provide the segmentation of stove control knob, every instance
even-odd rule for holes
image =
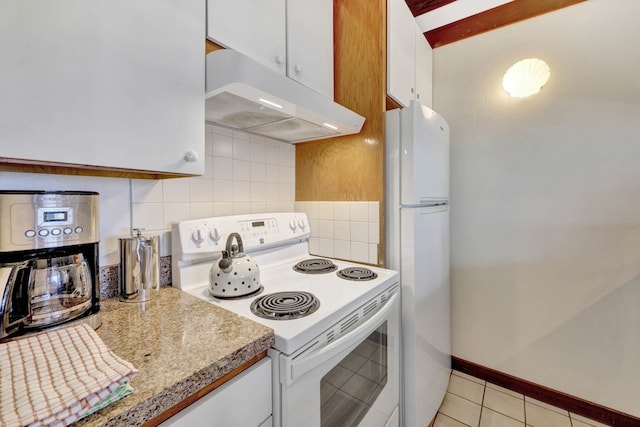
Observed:
[[[196,245],[200,245],[204,240],[203,232],[201,228],[198,227],[193,230],[191,238]]]
[[[212,241],[217,244],[221,237],[220,231],[219,231],[218,227],[213,227],[210,231],[210,233],[209,234]]]
[[[295,220],[291,220],[289,223],[289,228],[290,226],[291,230],[295,232],[295,231],[297,227],[296,221]]]
[[[298,224],[299,228],[303,231],[305,230],[306,225],[303,219],[298,219]]]

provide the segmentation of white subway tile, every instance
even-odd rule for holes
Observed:
[[[279,183],[280,181],[280,167],[276,165],[267,164],[266,167],[266,172],[265,176],[266,182],[271,183]]]
[[[266,154],[265,158],[267,164],[275,165],[279,165],[280,155],[280,151],[278,146],[268,145],[266,145],[265,148]]]
[[[233,202],[251,202],[251,183],[243,181],[233,181]],[[235,206],[234,209],[235,212]]]
[[[165,203],[180,202],[189,202],[190,198],[189,195],[190,193],[189,178],[177,178],[171,179],[162,180],[163,192],[163,200]]]
[[[256,141],[252,140],[251,145],[251,161],[254,162],[266,163],[266,151],[264,142],[260,141]]]
[[[229,180],[233,179],[233,160],[230,158],[217,157],[215,155],[213,158],[213,172],[212,179],[220,179]]]
[[[230,136],[232,136],[232,130],[228,128],[220,126],[208,124],[206,126],[207,130],[211,130],[214,134]]]
[[[370,243],[379,244],[379,236],[380,232],[379,227],[379,223],[368,223],[369,232],[368,233],[368,242]]]
[[[251,182],[251,202],[259,201],[263,202],[266,201],[266,184],[263,182]]]
[[[270,213],[273,212],[279,212],[281,211],[280,206],[280,202],[278,201],[266,201],[265,204],[265,210]]]
[[[279,201],[280,194],[280,185],[276,183],[266,183],[265,185],[266,197],[266,201],[275,202]]]
[[[350,202],[338,201],[334,203],[334,219],[344,221],[350,221],[351,217],[350,210]]]
[[[225,216],[232,215],[233,213],[233,202],[227,201],[223,202],[214,202],[213,205],[214,212],[213,216]]]
[[[223,135],[213,132],[213,140],[212,155],[219,157],[232,158],[233,154],[233,140],[230,134],[228,135]]]
[[[357,242],[351,241],[351,257],[350,259],[354,261],[359,262],[367,263],[369,260],[369,246],[367,243]]]
[[[369,222],[369,209],[368,202],[351,202],[351,221],[360,221]]]
[[[246,160],[241,160],[233,159],[233,181],[251,181],[251,162]]]
[[[233,201],[233,180],[217,180],[213,179],[213,201],[218,202]]]
[[[163,203],[163,212],[164,230],[170,230],[172,224],[178,222],[191,219],[190,214],[190,205],[185,203]]]
[[[162,188],[162,181],[157,180],[139,179],[131,179],[132,197],[132,203],[160,203],[163,201]]]
[[[334,240],[330,239],[318,238],[318,255],[328,257],[333,257],[334,255]]]
[[[233,137],[233,158],[236,159],[250,161],[251,159],[251,142],[245,134],[239,139],[235,134]]]
[[[308,202],[307,203],[307,210],[306,212],[309,218],[318,219],[319,213],[318,214],[319,208],[319,203],[314,201],[310,201]]]
[[[330,220],[318,220],[317,228],[318,228],[317,236],[321,238],[325,238],[334,239],[334,221]]]
[[[163,203],[134,203],[132,207],[132,228],[143,228],[148,231],[153,230],[162,230],[164,226],[163,211]]]
[[[292,184],[280,184],[279,187],[279,201],[284,202],[291,202],[291,205],[293,209],[293,203],[295,199],[295,186]]]
[[[266,202],[262,201],[252,201],[251,204],[251,213],[265,213],[266,211]]]
[[[295,168],[292,167],[282,166],[281,165],[279,173],[280,177],[280,183],[284,183],[291,184],[295,183]]]
[[[266,182],[266,164],[252,161],[251,164],[251,181],[256,182]]]
[[[310,254],[317,255],[319,255],[319,242],[317,238],[313,237],[312,236],[309,240],[309,250]]]
[[[287,144],[282,144],[280,148],[280,156],[279,163],[281,166],[294,167],[295,165],[295,147],[291,145]]]
[[[202,202],[198,203],[190,203],[190,219],[206,218],[214,216],[214,207],[213,209],[214,203],[212,202]]]
[[[204,174],[197,177],[195,178],[208,179],[212,179],[213,177],[213,157],[211,156],[205,156],[204,160],[205,170]]]
[[[318,224],[319,220],[315,219],[309,219],[310,234],[314,237],[318,237],[318,230],[319,226]]]
[[[323,202],[318,202],[318,219],[324,219],[333,220],[334,218],[334,202],[326,201],[321,201]]]
[[[344,240],[334,240],[334,257],[347,260],[351,259],[351,242]]]
[[[334,223],[334,238],[348,241],[351,240],[351,225],[349,221],[340,221],[336,220]]]
[[[238,202],[233,202],[233,214],[236,215],[248,214],[251,213],[251,202],[247,202],[242,201]]]
[[[308,215],[307,210],[307,206],[309,202],[301,201],[295,201],[294,204],[294,211],[297,212],[302,212],[307,213],[307,217]]]
[[[369,223],[370,222],[374,222],[379,223],[380,221],[380,214],[379,207],[380,203],[377,201],[373,202],[368,202]]]
[[[278,211],[281,212],[292,212],[293,210],[293,206],[294,202],[295,201],[292,200],[288,201],[282,201],[278,202],[278,207],[279,205]]]
[[[367,243],[369,242],[369,229],[368,222],[351,222],[351,241]]]
[[[213,156],[213,132],[209,129],[207,127],[205,134],[205,155],[208,156]]]
[[[368,245],[369,249],[369,259],[368,261],[370,264],[379,265],[378,254],[378,245],[376,244],[371,243]]]
[[[213,181],[204,179],[190,178],[190,202],[209,202],[213,201]]]

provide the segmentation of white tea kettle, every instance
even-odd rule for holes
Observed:
[[[235,232],[229,235],[226,244],[226,250],[222,251],[222,258],[213,264],[210,270],[209,279],[209,291],[212,296],[222,298],[239,297],[248,295],[257,292],[261,289],[259,268],[257,263],[249,256],[243,253],[243,245],[241,236]],[[233,244],[234,238],[238,244]]]

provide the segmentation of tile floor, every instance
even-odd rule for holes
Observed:
[[[550,405],[457,371],[453,371],[445,398],[432,425],[434,427],[601,427],[606,425]]]

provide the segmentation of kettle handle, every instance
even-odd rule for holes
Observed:
[[[239,233],[235,232],[231,232],[233,233],[230,233],[227,239],[226,246],[226,251],[233,256],[236,252],[233,251],[232,245],[234,238],[236,241],[238,246],[238,250],[237,253],[242,253],[244,249],[243,246],[243,242],[241,237]]]

